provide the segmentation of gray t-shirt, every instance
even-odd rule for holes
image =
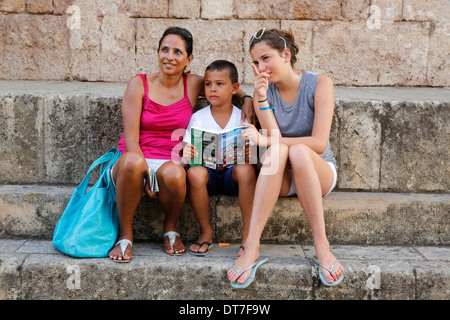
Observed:
[[[313,125],[315,112],[314,107],[314,99],[316,88],[318,73],[303,71],[303,75],[301,80],[300,89],[297,98],[293,104],[289,104],[284,101],[279,93],[278,89],[274,83],[269,83],[267,98],[270,105],[275,107],[274,114],[283,137],[298,137],[311,136]],[[319,154],[325,161],[333,163],[336,167],[336,162],[333,153],[330,148],[330,143],[328,142],[326,149],[323,154]]]

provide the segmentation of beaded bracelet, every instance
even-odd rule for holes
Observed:
[[[247,96],[248,97],[252,99],[253,99],[253,97],[249,95],[244,95],[241,99],[241,104],[245,103],[244,102],[244,100]]]

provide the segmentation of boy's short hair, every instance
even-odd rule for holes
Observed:
[[[229,72],[229,76],[232,83],[233,84],[238,83],[238,72],[236,67],[233,63],[226,60],[215,60],[217,61],[213,61],[206,69],[205,72],[206,74],[206,71],[221,71],[228,70]]]

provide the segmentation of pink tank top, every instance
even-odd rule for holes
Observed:
[[[152,159],[169,159],[178,160],[184,132],[193,113],[193,108],[188,98],[187,85],[187,75],[183,74],[184,90],[184,97],[179,101],[168,106],[161,105],[151,100],[148,96],[148,83],[146,74],[139,74],[143,81],[145,89],[145,93],[142,104],[142,111],[140,125],[140,134],[139,143],[145,158]],[[119,142],[118,148],[122,153],[126,153],[123,131],[122,136]]]

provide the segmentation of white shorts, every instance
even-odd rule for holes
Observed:
[[[335,188],[337,181],[337,173],[336,168],[334,164],[330,162],[327,162],[330,166],[333,172],[334,176],[333,182],[331,187],[329,190],[323,197],[325,197]],[[289,165],[289,169],[291,178],[291,184],[290,189],[287,195],[287,196],[291,196],[296,195],[296,191],[293,176],[293,172],[291,167]]]
[[[154,169],[156,172],[165,162],[170,161],[172,160],[170,159],[147,159],[148,158],[145,159],[149,169]],[[113,165],[110,170],[110,178],[114,187],[115,189],[116,187],[115,182],[113,178],[113,171],[114,165]],[[144,186],[145,188],[146,180],[146,179],[144,179]]]

